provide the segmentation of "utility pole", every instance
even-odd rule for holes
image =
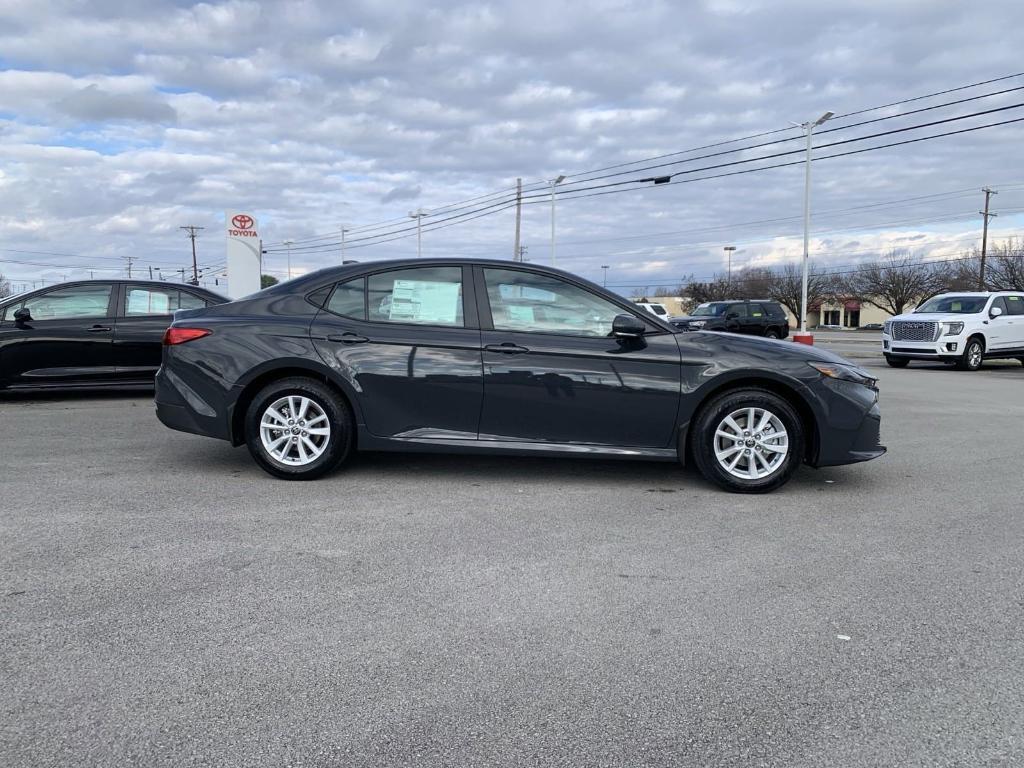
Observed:
[[[515,229],[513,260],[519,259],[520,253],[520,239],[521,217],[522,189],[522,179],[518,176],[516,184],[516,206]]]
[[[176,270],[180,275],[180,279],[181,283],[185,284],[185,276],[186,270],[185,268],[181,268],[177,270]]]
[[[985,286],[986,258],[987,252],[987,238],[989,219],[998,215],[989,212],[990,196],[999,193],[987,187],[982,190],[985,194],[985,201],[984,210],[979,212],[983,217],[983,232],[979,278],[978,287],[978,291],[985,291]]]
[[[135,256],[129,255],[125,257],[127,261],[127,277],[130,279],[132,276],[132,268],[134,257]]]
[[[149,279],[152,280],[153,278],[153,267],[151,266],[150,265],[148,269],[149,271]]]
[[[524,245],[521,245],[518,250],[518,262],[526,262],[525,256],[528,251],[528,246]]]
[[[192,268],[193,274],[191,284],[197,286],[199,285],[197,261],[196,256],[196,247],[195,243],[196,237],[196,232],[205,228],[192,225],[180,227],[178,228],[188,231],[192,247]]]
[[[344,223],[341,226],[341,264],[345,264],[345,250],[346,244],[345,240],[346,234],[349,230],[345,228]]]

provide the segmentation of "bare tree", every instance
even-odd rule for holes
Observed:
[[[802,292],[802,267],[789,263],[774,271],[768,293],[768,297],[782,304],[799,320],[801,314]],[[826,273],[809,271],[808,280],[808,305],[818,305],[833,293],[831,277]]]
[[[12,294],[12,291],[10,281],[0,272],[0,298],[3,298]]]
[[[882,259],[865,265],[850,273],[842,283],[844,291],[851,297],[878,307],[892,315],[901,314],[908,305],[931,295],[943,284],[944,273],[933,265],[913,257],[905,251],[893,250]]]
[[[1001,244],[993,245],[986,269],[986,287],[992,290],[1010,290],[1019,291],[1024,290],[1024,242],[1019,242],[1013,237]]]
[[[730,298],[732,292],[727,277],[722,275],[716,275],[711,281],[700,281],[690,280],[683,288],[682,292],[696,304],[712,301],[718,301]]]

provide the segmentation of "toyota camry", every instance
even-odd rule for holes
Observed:
[[[682,332],[615,294],[567,272],[518,262],[421,259],[344,265],[311,273],[227,304],[177,312],[166,333],[156,392],[157,415],[170,428],[246,445],[257,464],[272,475],[287,479],[313,479],[333,470],[358,450],[623,458],[691,462],[705,478],[733,492],[766,492],[782,486],[803,463],[815,467],[866,461],[881,455],[877,382],[869,373],[833,354],[801,344],[712,332]]]

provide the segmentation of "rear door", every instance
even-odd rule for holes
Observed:
[[[117,378],[124,380],[148,380],[154,376],[161,361],[163,335],[173,318],[174,311],[181,309],[192,309],[206,307],[207,301],[183,288],[173,285],[154,285],[128,282],[121,285],[118,294],[118,314],[114,339],[114,354]]]
[[[319,355],[358,391],[359,405],[368,433],[382,437],[476,440],[483,392],[480,336],[475,303],[467,296],[471,267],[460,265],[441,265],[384,270],[336,285],[311,327],[311,335]]]
[[[758,335],[762,336],[765,334],[768,320],[767,315],[761,304],[755,303],[746,304],[748,315],[744,323],[744,332],[753,335]]]
[[[667,447],[674,436],[680,393],[680,353],[674,334],[662,331],[649,322],[650,333],[637,340],[620,340],[610,336],[612,320],[627,310],[582,286],[549,274],[517,269],[478,267],[476,276],[482,328],[484,399],[480,423],[480,439],[608,445],[627,447]],[[630,312],[643,320],[643,309]]]
[[[115,323],[115,284],[111,282],[90,282],[62,286],[27,297],[24,301],[8,307],[0,327],[0,381],[5,386],[57,386],[84,383],[99,383],[113,379],[115,369],[112,348],[112,342]],[[31,318],[19,324],[13,320],[14,312],[22,308],[28,309]]]
[[[1024,350],[1024,294],[1010,295],[1004,297],[1008,321],[1007,328],[1007,347],[1016,350]]]

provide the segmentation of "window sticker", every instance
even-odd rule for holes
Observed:
[[[958,301],[951,302],[951,307],[949,311],[954,312],[963,312],[963,307],[962,302]]]
[[[457,319],[461,283],[408,280],[394,280],[388,319],[398,322],[415,322],[422,323],[455,324]]]
[[[169,295],[162,292],[151,292],[147,290],[130,290],[128,297],[128,303],[127,314],[141,315],[146,314],[170,314],[170,306]]]
[[[509,322],[521,324],[533,324],[536,320],[533,306],[509,305],[506,308],[506,314]]]

